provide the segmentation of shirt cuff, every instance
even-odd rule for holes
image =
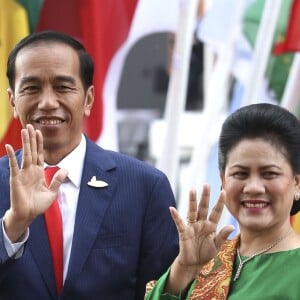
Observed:
[[[12,243],[8,237],[4,228],[3,219],[2,222],[2,229],[4,238],[4,242],[5,248],[9,257],[14,259],[18,259],[19,258],[23,255],[24,247],[25,244],[28,239],[29,235],[29,228],[27,228],[26,232],[21,237],[17,243]]]

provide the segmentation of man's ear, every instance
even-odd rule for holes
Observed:
[[[18,115],[16,109],[15,102],[14,93],[11,88],[9,88],[7,89],[8,99],[9,100],[11,107],[12,105],[13,111],[13,115],[15,119],[18,119]]]
[[[94,101],[94,86],[92,85],[87,89],[85,99],[85,107],[84,114],[86,117],[90,116],[90,114]]]

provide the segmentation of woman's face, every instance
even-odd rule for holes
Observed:
[[[239,223],[241,229],[260,230],[272,227],[279,227],[289,221],[290,212],[296,190],[299,190],[299,184],[300,176],[295,176],[287,159],[281,150],[270,143],[258,138],[254,139],[245,139],[239,142],[228,154],[228,159],[224,174],[221,175],[223,189],[226,191],[226,206]]]

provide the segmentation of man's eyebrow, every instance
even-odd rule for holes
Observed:
[[[62,81],[71,83],[75,84],[76,81],[75,80],[72,76],[58,75],[60,76],[56,76],[55,79],[57,81]]]
[[[68,82],[69,83],[74,84],[76,83],[75,79],[71,76],[61,75],[54,77],[54,81]],[[21,78],[21,86],[27,83],[33,82],[37,82],[41,80],[36,76],[25,76]]]
[[[26,77],[22,77],[21,80],[21,85],[25,84],[29,82],[38,81],[38,77],[34,76],[24,76]]]

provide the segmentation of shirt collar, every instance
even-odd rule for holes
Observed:
[[[58,167],[65,169],[68,171],[68,179],[78,188],[79,188],[81,180],[84,161],[86,149],[86,140],[84,136],[83,134],[79,145],[71,152],[58,163]]]

